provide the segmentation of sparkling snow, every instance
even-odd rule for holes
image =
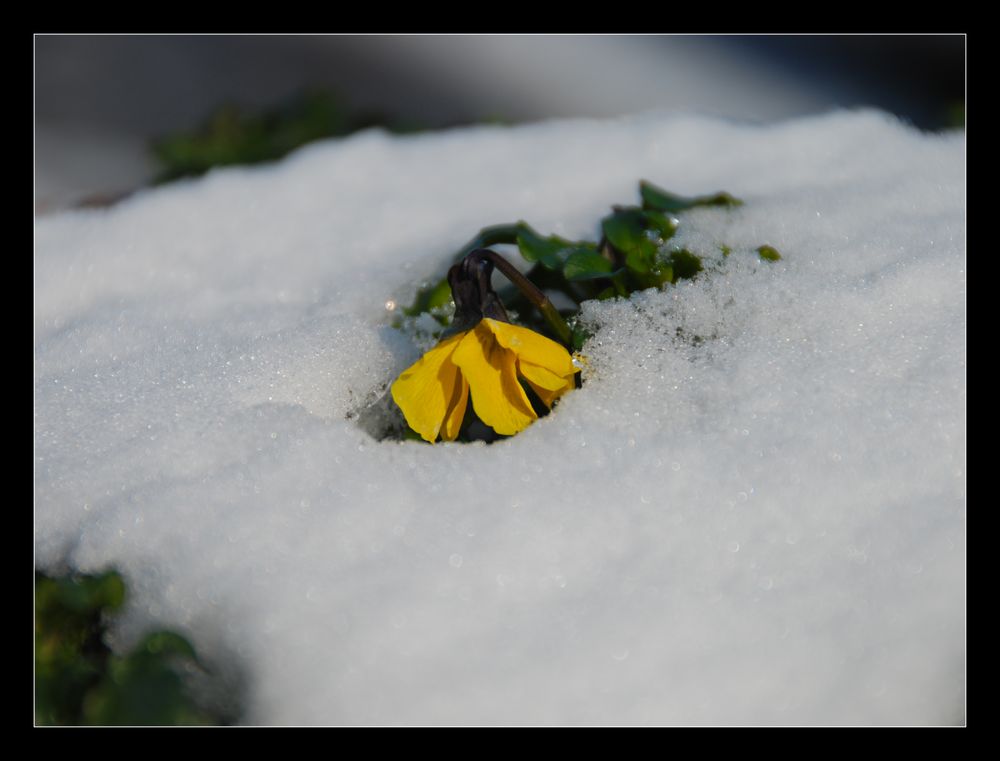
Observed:
[[[610,121],[557,121],[513,128],[481,127],[403,137],[373,131],[304,148],[276,166],[230,169],[140,194],[114,207],[38,218],[35,231],[35,555],[39,568],[121,569],[132,596],[112,644],[125,648],[150,627],[170,627],[188,636],[224,686],[240,694],[248,724],[951,724],[965,717],[966,451],[965,134],[924,135],[878,112],[839,112],[765,127],[653,114]],[[356,422],[419,352],[412,339],[391,327],[386,302],[408,303],[421,280],[442,274],[452,251],[485,225],[525,219],[541,232],[591,239],[612,204],[636,203],[642,178],[684,195],[727,190],[747,202],[740,210],[700,209],[682,215],[682,242],[711,258],[731,246],[720,272],[627,300],[586,304],[582,316],[592,330],[584,386],[523,434],[492,445],[376,442]],[[752,250],[765,242],[782,251],[782,262],[760,262]]]

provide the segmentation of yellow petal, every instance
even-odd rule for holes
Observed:
[[[458,380],[455,386],[455,394],[447,412],[441,431],[441,438],[446,441],[454,441],[457,437],[466,411],[469,393],[469,384],[459,371]]]
[[[535,383],[528,379],[528,382],[531,387],[547,407],[551,408],[555,400],[567,392],[576,388],[573,377],[566,380],[564,385],[557,389],[551,390],[543,387]]]
[[[567,379],[555,374],[546,368],[519,359],[518,364],[518,369],[521,375],[534,386],[539,386],[551,391],[555,391],[564,388],[567,384]],[[572,375],[569,380],[573,384]]]
[[[580,370],[573,365],[572,358],[563,346],[529,329],[491,319],[486,317],[482,322],[487,326],[501,346],[514,352],[522,362],[545,368],[554,374],[563,378],[573,375]]]
[[[451,358],[466,333],[461,333],[446,339],[424,354],[422,358],[401,374],[391,387],[392,397],[403,412],[409,425],[427,441],[434,443],[442,426],[460,404],[464,415],[465,399],[456,399],[456,392],[464,387],[459,370]]]
[[[537,417],[523,389],[518,381],[514,353],[503,348],[497,341],[491,329],[485,323],[494,322],[485,318],[471,331],[467,333],[452,356],[452,360],[460,369],[470,388],[474,410],[481,420],[501,435],[512,435],[524,429]]]

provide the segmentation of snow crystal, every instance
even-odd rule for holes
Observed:
[[[121,568],[132,594],[112,644],[125,648],[149,627],[171,627],[186,635],[221,676],[241,686],[245,723],[271,724],[945,724],[965,721],[965,135],[925,135],[876,112],[839,112],[764,127],[653,114],[612,121],[559,121],[513,128],[481,127],[397,138],[375,130],[306,147],[275,166],[231,169],[142,193],[110,209],[69,212],[37,220],[35,262],[35,551],[38,567]],[[583,386],[521,435],[490,445],[375,441],[357,422],[421,350],[392,326],[386,303],[408,304],[421,280],[441,275],[453,251],[483,226],[525,219],[541,232],[593,240],[610,205],[635,203],[640,178],[685,195],[727,190],[746,201],[739,209],[703,208],[684,213],[678,241],[717,264],[691,282],[585,306],[580,317],[591,330]],[[763,263],[753,251],[766,242],[784,258]]]

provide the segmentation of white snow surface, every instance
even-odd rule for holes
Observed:
[[[876,111],[842,112],[764,126],[652,114],[607,121],[556,121],[512,128],[480,127],[402,137],[371,131],[306,147],[276,165],[215,171],[203,179],[148,190],[112,208],[39,217],[35,230],[35,559],[40,569],[122,570],[131,596],[112,643],[126,649],[149,628],[173,628],[188,637],[219,679],[241,695],[245,724],[425,725],[575,724],[952,724],[965,722],[966,494],[965,133],[924,134]],[[583,386],[523,433],[492,445],[375,441],[355,420],[420,353],[412,338],[391,327],[386,301],[409,302],[421,281],[442,275],[452,253],[483,226],[525,219],[541,232],[593,240],[611,204],[636,204],[640,178],[685,195],[727,190],[746,201],[736,210],[702,209],[682,214],[681,243],[712,258],[722,243],[733,249],[719,272],[624,300],[586,303],[582,315],[593,330]],[[765,242],[778,248],[782,262],[761,262],[752,250]]]

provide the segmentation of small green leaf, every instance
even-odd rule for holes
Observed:
[[[616,207],[614,213],[602,220],[602,229],[607,240],[624,256],[626,267],[632,272],[642,274],[649,272],[653,266],[658,247],[657,242],[647,235],[648,221],[642,211],[636,207]]]
[[[563,275],[570,281],[587,280],[609,276],[613,270],[613,265],[609,260],[597,253],[596,248],[589,248],[579,247],[566,260],[563,270]]]
[[[669,258],[671,262],[675,276],[675,280],[681,278],[690,279],[703,269],[700,257],[684,249],[679,249],[671,252]]]
[[[438,282],[438,284],[429,292],[425,311],[429,311],[446,305],[450,303],[452,298],[451,288],[446,278]]]
[[[648,229],[655,232],[659,238],[659,244],[662,245],[674,235],[678,228],[680,222],[676,218],[654,210],[648,210],[643,212],[643,216],[647,222]]]
[[[601,301],[613,298],[619,295],[618,290],[615,286],[610,286],[599,292],[595,298]]]
[[[651,270],[651,274],[657,287],[661,286],[665,283],[672,283],[676,281],[675,268],[671,265],[659,264]]]
[[[731,207],[742,205],[742,201],[723,191],[713,194],[694,197],[686,197],[677,195],[664,190],[643,179],[640,183],[640,191],[643,209],[664,212],[677,212],[700,206],[727,206]]]
[[[674,282],[674,277],[673,268],[668,264],[658,260],[646,273],[630,273],[631,286],[628,290],[628,293],[649,288],[661,288],[664,284]]]
[[[762,245],[757,250],[761,259],[774,262],[774,261],[778,261],[782,258],[779,252],[773,247],[769,245]]]
[[[433,284],[418,291],[413,304],[409,307],[403,309],[403,313],[408,316],[415,316],[446,305],[451,301],[451,289],[446,277]]]

